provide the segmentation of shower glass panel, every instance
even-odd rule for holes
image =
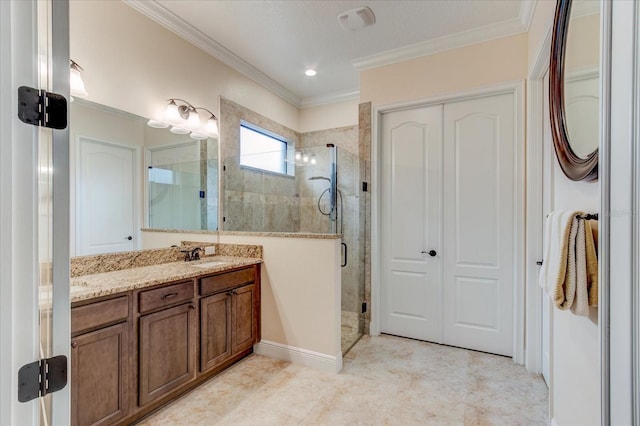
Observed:
[[[339,147],[324,145],[298,147],[281,156],[285,173],[276,173],[240,164],[260,164],[260,157],[273,159],[273,153],[266,152],[254,154],[252,158],[229,157],[223,160],[224,215],[223,230],[228,231],[310,233],[342,233],[342,350],[345,354],[364,333],[364,317],[361,304],[365,301],[365,275],[366,207],[361,185],[365,175],[365,163],[356,155]]]

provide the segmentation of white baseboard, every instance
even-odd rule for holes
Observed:
[[[555,418],[552,418],[550,422],[550,425],[553,426],[558,426],[557,422],[556,422]]]
[[[263,340],[254,346],[254,353],[296,364],[308,366],[319,370],[334,373],[340,372],[342,368],[342,353],[340,352],[334,356],[329,355],[265,340]]]

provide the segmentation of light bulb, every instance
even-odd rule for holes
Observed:
[[[80,68],[75,62],[71,61],[70,70],[70,89],[71,95],[82,98],[88,96],[85,86],[80,73]]]
[[[300,151],[296,151],[295,154],[295,160],[299,160],[298,161],[302,159],[302,153]]]
[[[207,120],[207,123],[205,129],[205,133],[210,137],[218,137],[219,133],[218,124],[217,125],[217,121],[213,116]]]
[[[204,134],[196,132],[191,132],[190,137],[195,140],[202,140],[207,139],[208,136]]]
[[[147,124],[148,126],[154,128],[165,128],[169,127],[169,125],[163,122],[151,119],[147,122]]]
[[[195,110],[191,110],[189,113],[187,121],[187,125],[190,129],[197,130],[200,128],[201,124],[200,118],[198,114]]]
[[[303,154],[302,159],[302,161],[306,163],[309,162],[309,155],[307,154]]]
[[[164,115],[165,121],[169,123],[175,124],[180,123],[182,119],[179,113],[178,107],[173,99],[171,100],[166,109]]]
[[[186,134],[190,133],[190,131],[180,127],[175,126],[171,127],[170,131],[175,134]]]
[[[315,156],[312,156],[310,162],[313,165],[315,165],[317,161],[316,160]]]

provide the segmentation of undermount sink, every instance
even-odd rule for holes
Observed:
[[[193,264],[191,266],[203,268],[208,268],[212,267],[221,266],[229,263],[228,261],[218,260],[214,261],[212,261],[203,263]]]

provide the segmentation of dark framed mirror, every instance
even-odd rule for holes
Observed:
[[[600,0],[558,0],[556,10],[553,32],[549,73],[549,106],[552,136],[555,150],[561,169],[568,178],[575,181],[587,180],[592,181],[598,179],[598,149],[600,132],[599,125],[599,108],[600,18]]]

